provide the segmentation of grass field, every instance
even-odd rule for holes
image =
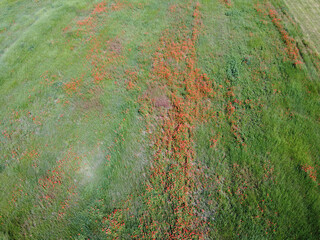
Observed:
[[[320,53],[320,16],[319,12],[320,6],[320,2],[316,0],[309,0],[305,1],[297,0],[285,0],[286,4],[290,11],[294,14],[294,18],[296,19],[303,31],[303,32],[307,38],[313,45],[317,50],[318,53]]]
[[[221,0],[163,0],[51,1],[0,0],[0,33],[0,239],[288,239],[317,239],[320,234],[320,104],[320,59],[313,46],[317,46],[317,25],[310,18],[318,19],[317,8],[307,8],[303,1]],[[304,39],[309,39],[315,43],[310,45]]]

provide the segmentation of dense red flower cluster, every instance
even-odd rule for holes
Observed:
[[[279,13],[274,9],[270,8],[269,11],[269,15],[272,20],[273,24],[277,27],[278,30],[281,34],[282,38],[288,48],[285,49],[288,54],[289,58],[292,60],[295,65],[299,65],[303,63],[302,62],[300,59],[300,55],[299,50],[296,45],[295,39],[291,37],[290,36],[288,32],[285,29],[281,22],[281,19]]]
[[[192,29],[182,26],[174,34],[168,31],[164,33],[160,40],[160,46],[157,50],[153,62],[153,71],[151,76],[154,86],[164,85],[171,102],[171,107],[166,107],[158,130],[156,129],[151,136],[154,152],[150,178],[146,188],[145,199],[148,209],[140,219],[140,238],[194,239],[203,239],[206,234],[203,227],[205,223],[198,212],[202,210],[196,208],[194,193],[198,188],[197,175],[193,137],[195,123],[206,115],[205,99],[214,96],[211,80],[196,67],[196,52],[195,45],[201,30],[201,18],[198,4],[194,5]]]
[[[95,5],[95,7],[93,11],[92,10],[92,15],[97,13],[106,12],[107,8],[106,7],[106,2],[104,1],[102,2],[101,2]]]
[[[309,165],[304,165],[303,167],[302,165],[302,170],[308,174],[309,178],[313,180],[316,184],[320,186],[320,183],[318,183],[317,178],[317,170],[315,169],[316,168]]]
[[[232,5],[231,0],[223,0],[223,4],[224,2],[227,6],[231,6]]]
[[[81,78],[77,79],[73,79],[72,77],[71,81],[70,81],[66,83],[64,83],[63,88],[68,95],[72,95],[74,93],[78,93],[79,95],[80,88],[82,84],[83,78],[82,76]]]
[[[106,236],[111,239],[119,239],[119,236],[125,225],[123,218],[123,210],[121,209],[115,209],[113,212],[103,219],[103,223],[106,227],[103,228],[102,231],[105,232]]]

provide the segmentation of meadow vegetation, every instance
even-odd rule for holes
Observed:
[[[299,7],[308,10],[301,1],[271,0],[179,0],[161,1],[157,0],[49,1],[1,0],[0,8],[0,239],[268,239],[317,239],[320,234],[320,182],[319,178],[320,134],[320,58],[316,50],[317,38],[311,35],[306,12],[294,10]]]

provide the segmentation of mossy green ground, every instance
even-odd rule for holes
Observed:
[[[106,6],[113,10],[100,15],[93,30],[78,33],[81,26],[77,23],[87,18],[99,1],[4,1],[0,1],[0,131],[0,239],[107,239],[115,237],[102,231],[110,222],[103,220],[116,209],[127,205],[130,210],[119,217],[127,224],[115,233],[121,239],[129,239],[136,234],[140,217],[145,209],[142,200],[153,152],[146,127],[147,118],[142,114],[140,97],[145,94],[152,69],[152,59],[162,33],[173,25],[174,19],[169,18],[169,7],[185,3],[177,0],[167,1],[144,0],[106,1]],[[209,239],[317,239],[320,234],[319,158],[320,154],[319,58],[306,43],[300,27],[293,24],[283,1],[271,1],[288,33],[295,38],[304,64],[297,67],[288,59],[281,35],[269,17],[257,12],[257,3],[266,8],[265,1],[232,0],[230,7],[221,1],[200,0],[202,27],[197,46],[198,67],[221,89],[216,97],[208,100],[217,117],[195,127],[196,162],[201,165],[206,178],[201,180],[206,187],[197,193],[206,219]],[[99,84],[94,83],[91,60],[87,57],[95,42],[86,41],[93,34],[101,46],[101,61],[111,62],[105,66],[107,73]],[[135,77],[136,88],[128,91],[128,82]],[[69,91],[66,87],[69,82],[80,88]],[[230,101],[234,108],[231,115]],[[120,57],[112,55],[113,50]]]

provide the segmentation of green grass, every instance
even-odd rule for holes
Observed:
[[[245,1],[234,1],[234,6],[230,9],[225,9],[218,14],[219,5],[209,4],[205,8],[209,8],[208,14],[216,13],[214,18],[205,17],[204,25],[211,34],[200,39],[200,66],[208,66],[207,73],[219,83],[226,87],[234,87],[235,98],[243,101],[249,99],[258,104],[264,104],[253,108],[246,106],[239,106],[236,112],[241,119],[236,122],[247,145],[245,149],[239,146],[230,132],[223,113],[218,124],[214,121],[199,128],[197,139],[198,158],[208,167],[207,174],[210,174],[213,180],[219,175],[224,179],[222,183],[210,183],[216,192],[204,191],[204,195],[212,194],[205,202],[213,202],[215,206],[207,206],[209,212],[217,212],[212,221],[217,231],[211,237],[216,238],[233,238],[238,234],[243,238],[253,239],[272,238],[315,238],[319,235],[319,187],[308,178],[301,168],[302,165],[318,166],[319,147],[319,116],[317,112],[319,108],[319,84],[317,80],[319,75],[311,76],[305,65],[302,70],[297,69],[291,64],[282,60],[283,55],[274,47],[283,45],[277,31],[269,21],[267,26],[262,25],[252,3]],[[221,137],[215,150],[210,150],[209,139],[220,132]],[[272,179],[264,180],[263,177],[269,170],[266,166],[272,169]],[[237,192],[239,188],[248,197],[244,201]],[[229,99],[218,99],[218,106],[223,106]],[[215,58],[210,58],[207,52],[218,52]],[[264,213],[260,213],[258,205],[265,204]],[[313,85],[313,92],[308,93],[306,87]],[[215,27],[226,31],[209,31]],[[225,109],[217,106],[217,111]],[[244,58],[249,59],[245,65]],[[275,224],[268,224],[268,220]],[[233,164],[240,165],[234,168]]]
[[[153,154],[146,123],[158,124],[141,113],[143,103],[140,98],[148,88],[153,58],[164,30],[174,27],[177,21],[168,10],[172,4],[186,4],[182,1],[131,0],[119,9],[99,15],[96,26],[92,32],[76,34],[80,27],[76,22],[89,16],[97,1],[15,1],[1,0],[0,5],[0,93],[0,228],[0,239],[110,239],[101,229],[110,223],[105,220],[114,210],[128,207],[130,211],[116,216],[127,224],[119,232],[120,239],[129,239],[138,232],[139,220],[146,208],[143,197]],[[197,46],[198,67],[208,75],[217,90],[216,96],[208,100],[212,111],[216,111],[216,117],[196,126],[194,144],[196,155],[195,161],[206,177],[200,180],[204,186],[196,195],[204,214],[209,239],[316,239],[320,234],[320,213],[319,176],[314,182],[302,168],[310,166],[319,171],[320,142],[319,69],[319,58],[305,41],[305,34],[314,31],[306,13],[294,10],[305,5],[300,1],[271,1],[289,34],[295,38],[304,64],[299,68],[286,59],[285,45],[280,34],[269,17],[259,14],[255,8],[259,1],[233,0],[231,6],[226,6],[219,1],[201,0],[202,30]],[[104,61],[116,47],[118,58],[104,68],[108,73],[99,84],[95,84],[91,73],[92,65],[86,57],[95,44],[85,40],[94,35],[100,44],[100,61]],[[75,79],[82,79],[80,91],[69,94],[63,87]],[[53,187],[42,188],[44,180],[55,175],[54,171],[60,172],[59,182]],[[137,73],[135,83],[139,88],[127,91],[127,84],[132,77],[126,70]],[[228,106],[230,102],[235,106],[235,113],[230,116]],[[298,18],[302,30],[289,19]],[[231,129],[235,122],[238,128],[234,133]],[[105,1],[109,7],[117,1]],[[316,36],[309,36],[316,44]],[[309,10],[316,16],[315,9]],[[212,139],[218,139],[215,146]]]
[[[5,236],[15,239],[23,238],[38,239],[55,239],[65,236],[77,236],[82,226],[87,224],[88,218],[82,220],[86,215],[87,209],[94,205],[95,200],[104,199],[108,207],[104,212],[114,207],[129,194],[133,194],[142,179],[141,172],[148,162],[148,155],[143,134],[144,122],[138,114],[137,93],[128,93],[124,87],[125,79],[124,73],[118,74],[120,79],[106,79],[96,91],[100,94],[88,92],[92,78],[87,72],[85,76],[86,85],[82,96],[70,96],[62,89],[63,83],[69,82],[71,78],[79,78],[84,71],[83,65],[89,67],[85,57],[90,47],[82,44],[81,38],[76,36],[73,29],[66,35],[62,30],[69,25],[75,29],[77,20],[87,16],[94,5],[79,1],[69,2],[61,1],[54,4],[42,2],[40,7],[36,2],[28,3],[32,11],[44,9],[40,18],[25,30],[22,19],[21,29],[11,29],[18,32],[10,38],[2,32],[4,53],[1,58],[1,132],[6,131],[11,137],[1,137],[1,182],[6,184],[1,184],[1,230]],[[97,32],[105,42],[117,36],[122,42],[124,56],[128,55],[126,66],[134,68],[142,61],[136,43],[149,44],[155,41],[166,24],[161,15],[166,4],[158,6],[155,1],[146,3],[142,2],[144,8],[128,8],[112,13],[100,20],[105,22]],[[77,169],[73,165],[79,162],[72,159],[65,166],[68,177],[57,192],[52,204],[43,209],[38,181],[48,175],[46,171],[54,169],[58,165],[57,161],[62,159],[70,150],[82,158]],[[71,198],[72,208],[66,213],[75,222],[53,220],[61,209],[60,203],[71,196],[62,193],[77,182],[76,196]],[[21,15],[23,1],[13,2],[4,14]],[[25,157],[21,161],[24,152],[29,152],[35,150],[40,156],[37,161],[39,166],[35,169],[31,166],[33,159]],[[101,228],[100,223],[83,233],[89,236]],[[23,194],[18,193],[17,202],[13,203],[11,194],[22,189]],[[142,38],[146,31],[153,31],[153,37]],[[53,84],[39,84],[44,81],[44,73]],[[32,117],[39,117],[41,125],[33,122]],[[125,143],[113,144],[116,139],[125,139]],[[121,30],[123,25],[127,25],[126,33]],[[134,26],[132,19],[142,24]],[[12,151],[18,152],[18,156],[11,156]],[[111,155],[111,164],[107,160],[107,155]],[[118,66],[118,72],[122,72],[122,66]],[[143,23],[147,20],[152,22],[147,25]],[[113,149],[109,150],[110,145],[115,145]],[[31,19],[34,13],[29,13]],[[10,3],[1,3],[6,6]],[[73,45],[75,50],[70,50]],[[73,213],[79,213],[76,217]]]

